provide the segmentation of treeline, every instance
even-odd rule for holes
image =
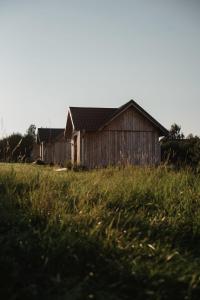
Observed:
[[[168,165],[172,165],[178,168],[187,167],[189,167],[196,170],[196,169],[200,170],[200,138],[191,134],[185,138],[185,136],[183,132],[181,132],[181,127],[176,124],[173,124],[169,132],[169,135],[161,140],[161,145],[162,161]]]
[[[34,125],[30,125],[25,135],[23,135],[19,133],[14,133],[11,135],[0,140],[0,161],[3,162],[27,162],[31,161],[31,156],[33,148],[36,138],[36,126]]]

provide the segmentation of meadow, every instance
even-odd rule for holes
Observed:
[[[165,167],[153,168],[134,168],[128,167],[123,169],[111,168],[100,170],[79,172],[69,171],[58,173],[51,168],[42,166],[0,164],[0,298],[8,300],[30,300],[34,299],[53,300],[79,300],[94,299],[98,300],[161,299],[200,299],[200,175],[192,173],[188,170],[174,171]]]

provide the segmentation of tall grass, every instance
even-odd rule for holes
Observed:
[[[165,168],[142,168],[108,169],[98,171],[57,173],[47,167],[12,165],[0,165],[0,270],[1,282],[0,295],[2,299],[64,299],[71,300],[86,299],[115,300],[132,299],[199,299],[200,295],[200,176],[192,173],[188,170],[178,172],[170,171]]]

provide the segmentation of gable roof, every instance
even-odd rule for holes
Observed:
[[[40,143],[42,142],[49,143],[55,142],[59,137],[60,136],[64,135],[64,133],[65,129],[61,128],[38,128],[37,137],[37,142]]]
[[[101,126],[115,113],[117,109],[115,108],[102,108],[82,107],[69,107],[71,114],[74,127],[75,131],[76,130],[97,131],[100,127]]]
[[[132,99],[131,100],[118,108],[102,108],[80,107],[69,107],[69,109],[72,120],[73,125],[75,130],[96,131],[101,130],[113,120],[130,107],[134,107],[136,111],[142,115],[150,121],[154,127],[156,127],[161,135],[166,135],[168,134],[168,130],[164,127]]]

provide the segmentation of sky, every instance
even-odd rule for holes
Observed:
[[[200,135],[200,4],[200,0],[60,0],[0,0],[0,138],[15,132],[25,133],[30,124],[34,124],[38,127],[65,127],[68,106],[117,107],[133,99],[168,129],[174,122],[181,125],[183,131],[186,135],[190,133]]]

